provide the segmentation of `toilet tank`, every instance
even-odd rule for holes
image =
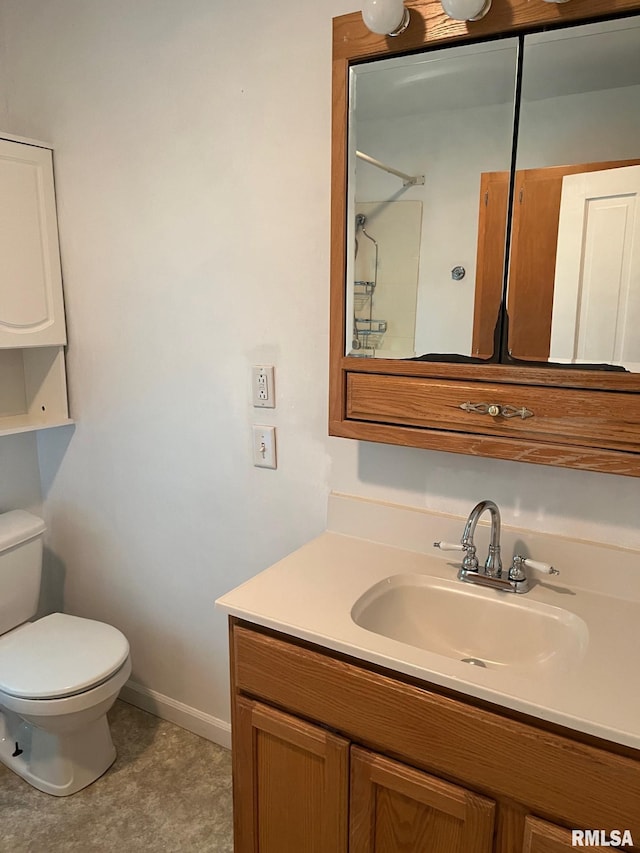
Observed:
[[[0,514],[0,635],[27,621],[36,613],[39,599],[42,563],[43,535],[46,528],[44,522],[39,518],[23,510],[16,510]]]

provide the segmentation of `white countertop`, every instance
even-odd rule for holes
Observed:
[[[561,608],[583,619],[588,629],[588,644],[581,659],[565,672],[516,672],[513,668],[484,669],[382,636],[357,625],[351,617],[352,606],[371,586],[391,576],[408,574],[455,580],[457,565],[448,555],[422,553],[329,530],[215,602],[229,614],[351,656],[508,708],[610,741],[640,749],[640,684],[638,663],[640,651],[640,605],[633,582],[627,584],[632,596],[624,598],[590,589],[588,566],[585,572],[585,588],[567,582],[581,579],[577,570],[535,585],[527,595],[517,596],[473,586],[480,607],[484,598],[517,599],[519,606],[537,602]],[[637,553],[621,552],[622,576],[626,581],[640,569]],[[611,592],[621,588],[610,581],[615,575],[615,565],[605,567]],[[437,527],[447,527],[452,521],[436,516]],[[602,545],[595,549],[602,573]],[[576,551],[584,550],[585,543],[576,543]]]

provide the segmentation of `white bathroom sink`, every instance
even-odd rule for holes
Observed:
[[[581,618],[559,607],[537,602],[522,596],[474,587],[457,580],[451,581],[419,574],[403,574],[386,578],[372,586],[354,604],[350,615],[357,625],[376,634],[443,656],[490,669],[507,668],[517,671],[547,674],[562,672],[574,666],[583,656],[588,644],[588,628]]]

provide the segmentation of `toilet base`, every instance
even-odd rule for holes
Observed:
[[[28,722],[13,712],[3,708],[0,712],[0,761],[37,789],[55,796],[68,796],[89,785],[103,774],[115,760],[116,751],[112,741],[106,713],[79,729],[71,732],[55,733],[48,732]]]

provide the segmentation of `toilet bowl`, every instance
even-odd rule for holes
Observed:
[[[0,515],[0,629],[4,631],[0,636],[0,761],[38,789],[57,796],[70,795],[90,784],[109,768],[116,756],[106,715],[132,671],[128,643],[121,631],[105,623],[60,613],[51,614],[33,622],[22,621],[26,610],[35,611],[34,561],[40,563],[44,522],[25,512],[15,511]],[[29,595],[31,606],[25,599]]]

